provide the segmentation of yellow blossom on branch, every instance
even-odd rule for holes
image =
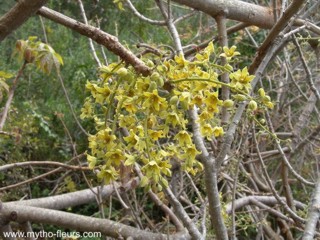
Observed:
[[[87,155],[87,159],[89,168],[92,169],[96,166],[97,158],[88,154]]]
[[[159,96],[158,93],[157,89],[155,89],[151,92],[148,92],[144,93],[144,95],[146,99],[144,103],[143,102],[143,107],[150,109],[153,112],[159,112],[160,110],[164,110],[167,108],[167,104],[166,99]]]
[[[213,128],[213,132],[215,137],[218,137],[224,135],[224,131],[222,127],[217,127],[217,126]]]
[[[108,151],[105,155],[106,159],[107,159],[107,163],[105,164],[110,165],[108,164],[112,165],[119,166],[122,160],[126,159],[125,158],[122,150],[118,149],[116,149],[112,151]]]
[[[241,54],[237,51],[236,50],[237,47],[235,46],[231,46],[233,47],[229,48],[225,46],[224,45],[223,50],[224,51],[221,55],[220,53],[220,57],[224,57],[228,59],[226,60],[229,60],[235,56],[239,55]]]
[[[176,141],[177,139],[180,145],[181,146],[188,145],[192,143],[191,137],[187,131],[183,130],[184,131],[180,131],[174,138]]]

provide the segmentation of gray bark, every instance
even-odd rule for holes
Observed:
[[[0,42],[5,38],[12,32],[18,28],[31,16],[47,2],[47,0],[21,0],[17,2],[14,7],[0,18]]]
[[[109,236],[115,238],[122,238],[126,239],[130,237],[137,240],[144,239],[156,240],[179,239],[189,239],[189,235],[183,233],[179,233],[169,236],[159,233],[154,233],[132,227],[116,222],[106,219],[100,219],[91,217],[83,216],[76,214],[54,210],[47,209],[28,206],[27,207],[20,204],[8,203],[2,203],[2,207],[0,208],[0,212],[2,219],[20,222],[29,221],[33,222],[33,223],[50,224],[61,227],[75,230],[81,232],[101,232],[102,235]]]
[[[173,1],[204,12],[213,17],[225,12],[225,17],[229,19],[235,20],[268,29],[274,25],[274,21],[272,9],[265,7],[245,2],[236,0],[196,0],[198,1],[190,0],[175,0]]]
[[[312,240],[315,234],[316,226],[318,222],[320,215],[320,178],[318,178],[311,203],[309,209],[308,213],[307,222],[305,226],[304,234],[302,239],[305,240]]]

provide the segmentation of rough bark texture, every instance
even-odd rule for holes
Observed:
[[[51,20],[67,27],[85,36],[90,38],[99,44],[103,45],[109,50],[118,56],[127,63],[132,65],[135,69],[138,72],[145,76],[150,75],[151,71],[144,63],[131,52],[126,49],[118,40],[118,38],[103,31],[95,27],[88,25],[82,23],[66,16],[60,13],[45,7],[42,7],[38,12],[38,14]]]
[[[106,219],[100,219],[91,217],[83,216],[76,214],[59,211],[40,208],[28,206],[28,207],[18,204],[2,203],[0,210],[1,216],[3,219],[21,222],[30,221],[34,223],[49,224],[53,224],[53,225],[76,230],[80,232],[100,232],[104,235],[116,238],[122,238],[126,239],[130,237],[138,240],[142,239],[159,240],[164,240],[168,239],[167,235],[159,233],[153,233],[132,227],[116,222]],[[189,239],[188,235],[184,234],[177,234],[168,237],[169,239]]]
[[[320,215],[320,178],[319,178],[316,185],[314,192],[314,195],[311,202],[309,209],[307,220],[307,222],[305,226],[305,232],[304,230],[303,240],[310,240],[314,239],[315,232],[316,230],[316,226],[318,222]]]
[[[17,2],[17,3],[12,9],[0,18],[0,42],[5,38],[12,32],[19,27],[31,16],[48,1],[46,0],[21,0]]]

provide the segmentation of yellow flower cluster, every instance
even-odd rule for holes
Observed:
[[[171,175],[171,160],[179,161],[182,169],[195,174],[202,169],[202,165],[195,157],[202,153],[197,149],[192,139],[193,135],[188,124],[188,109],[197,108],[199,118],[200,131],[203,137],[209,140],[223,136],[225,130],[220,126],[219,113],[221,107],[226,107],[231,110],[234,106],[234,102],[230,99],[223,101],[218,97],[221,86],[228,86],[236,94],[248,93],[253,76],[249,75],[246,68],[229,74],[232,81],[229,85],[219,81],[219,75],[232,70],[231,65],[221,66],[212,61],[211,57],[216,50],[211,42],[206,49],[196,54],[194,62],[187,60],[182,55],[158,64],[151,76],[144,77],[135,73],[132,67],[125,67],[121,64],[113,63],[100,69],[102,82],[88,82],[85,87],[91,94],[86,100],[82,109],[81,119],[88,118],[94,121],[97,131],[89,137],[89,146],[90,150],[87,156],[89,167],[98,171],[98,178],[108,183],[119,178],[121,174],[121,165],[129,167],[137,163],[141,165],[141,170],[145,176],[140,183],[145,187],[156,186],[160,190],[168,185],[167,177]],[[229,60],[238,55],[234,46],[229,49],[224,47],[222,55]]]

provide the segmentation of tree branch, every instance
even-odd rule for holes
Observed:
[[[171,239],[190,239],[186,233],[179,233],[169,236],[159,233],[154,233],[139,229],[106,219],[100,219],[91,217],[83,216],[76,214],[54,210],[47,209],[30,206],[27,207],[19,204],[7,203],[2,203],[0,210],[0,219],[19,222],[30,221],[34,223],[46,224],[50,224],[61,227],[75,230],[81,232],[101,232],[102,235],[109,236],[117,239],[122,238],[126,239],[130,237],[137,240],[144,239],[164,240]]]
[[[266,54],[267,54],[272,42],[279,36],[279,34],[284,28],[288,23],[293,15],[297,13],[301,6],[304,2],[303,0],[294,0],[286,10],[281,17],[272,28],[266,39],[264,41],[260,47],[255,58],[250,66],[249,71],[249,72],[253,73],[253,70],[257,68],[259,66],[263,59]]]
[[[28,18],[34,14],[40,8],[45,4],[46,4],[47,0],[32,0],[34,1],[26,0],[19,0],[14,6],[14,7],[0,18],[0,42],[4,39],[12,32],[18,28],[25,22],[29,19]]]
[[[320,210],[319,212],[320,206],[320,179],[319,177],[314,190],[313,198],[312,198],[308,213],[307,221],[305,227],[304,235],[303,236],[303,240],[312,240],[315,234],[316,225],[317,225],[320,215]]]
[[[90,38],[99,44],[103,45],[110,51],[117,55],[123,60],[127,63],[132,65],[138,73],[140,73],[145,76],[150,75],[151,71],[144,63],[131,52],[124,47],[119,41],[118,38],[103,31],[95,27],[88,25],[82,23],[64,15],[60,13],[45,7],[42,7],[37,13],[42,16],[67,27],[85,36]]]
[[[96,188],[82,190],[74,192],[48,197],[39,198],[27,200],[8,202],[14,204],[20,204],[24,206],[36,206],[42,208],[46,208],[58,210],[64,209],[90,203],[95,201],[96,196],[99,187],[94,187]],[[124,185],[116,183],[114,185],[110,184],[105,186],[100,189],[102,199],[106,199],[114,193],[114,187],[118,188],[120,192],[128,191],[128,190],[136,188],[139,184],[139,178],[135,178],[130,181]]]
[[[230,19],[235,20],[268,29],[272,27],[274,24],[273,14],[272,9],[265,7],[245,2],[237,0],[199,0],[195,1],[191,0],[173,0],[173,1],[201,11],[206,13],[211,16],[214,17],[218,15],[222,12],[226,12],[226,18]]]

